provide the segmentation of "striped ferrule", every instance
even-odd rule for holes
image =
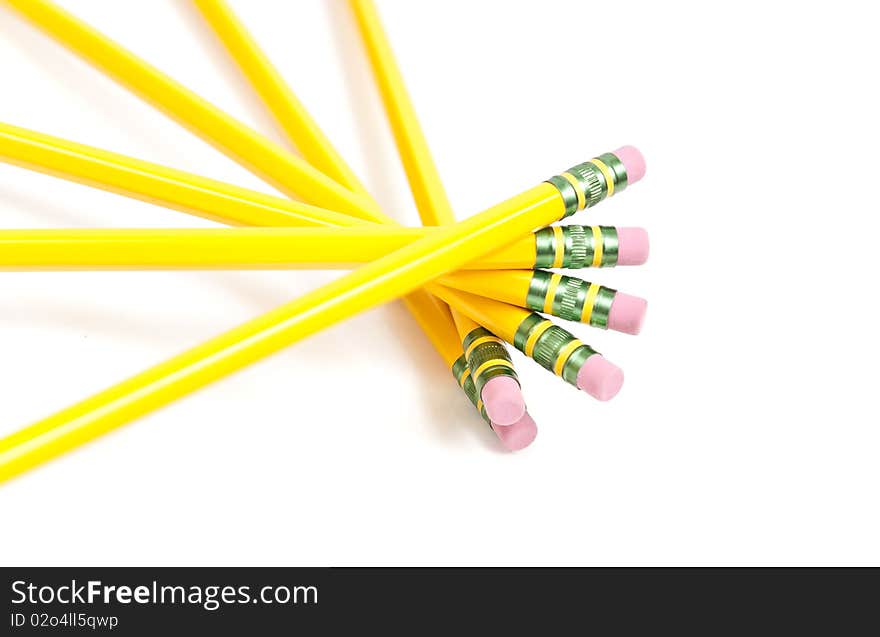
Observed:
[[[609,314],[616,290],[577,278],[541,270],[534,270],[526,297],[526,307],[531,310],[548,314],[567,320],[585,323],[607,330]]]
[[[474,382],[477,398],[481,397],[483,388],[489,380],[498,376],[508,376],[519,382],[509,353],[502,340],[483,327],[477,327],[465,336],[462,343],[464,354]]]
[[[537,314],[531,314],[518,325],[514,338],[514,345],[526,355],[533,359],[543,367],[561,377],[570,384],[577,387],[577,374],[588,358],[598,352],[579,340],[567,331],[541,316]]]
[[[624,164],[612,153],[605,153],[586,162],[576,165],[560,175],[555,176],[547,180],[558,189],[565,205],[565,218],[580,210],[592,207],[604,199],[626,188],[627,176]]]
[[[581,269],[591,267],[612,267],[617,265],[619,250],[618,233],[616,227],[602,226],[568,225],[564,226],[548,226],[535,232],[536,259],[534,268],[552,268]]]
[[[467,397],[477,410],[485,421],[491,426],[491,422],[482,401],[478,396],[477,390],[464,354],[462,354],[453,364],[451,369],[453,375],[461,388]]]

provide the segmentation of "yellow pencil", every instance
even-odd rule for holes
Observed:
[[[372,229],[372,224],[346,215],[246,189],[196,175],[40,133],[0,123],[0,159],[9,163],[61,178],[168,207],[209,219],[235,225],[276,226],[356,226]],[[423,292],[415,292],[405,299],[408,307],[437,350],[450,366],[454,361],[449,358],[457,347],[457,337],[449,312]],[[44,270],[52,267],[50,254],[65,255],[73,261],[76,241],[72,235],[66,239],[58,236],[53,250],[39,250],[47,259]],[[119,256],[120,252],[105,233],[97,243]],[[304,252],[317,256],[313,246],[303,246]],[[21,269],[28,269],[39,266],[33,259]],[[34,246],[41,242],[40,238],[30,235]],[[69,262],[71,269],[88,264]],[[109,262],[96,263],[91,266],[107,266]],[[94,258],[102,251],[95,246]],[[26,252],[17,252],[24,260]],[[18,241],[13,238],[10,248]],[[157,257],[144,256],[144,260]]]
[[[590,347],[565,330],[539,314],[511,305],[433,283],[429,289],[453,307],[493,332],[547,369],[574,386],[601,400],[608,400],[617,394],[623,384],[623,373],[616,365],[612,364]]]
[[[545,227],[583,208],[590,207],[626,186],[629,173],[640,177],[644,162],[632,163],[637,151],[629,148],[618,153],[624,158],[608,153],[596,159],[612,169],[602,172],[592,161],[576,166],[562,176],[556,176],[477,215],[456,224],[439,228],[436,232],[255,319],[56,414],[0,440],[0,480],[7,479],[86,442],[331,325],[377,305],[399,297],[538,228]],[[597,190],[589,187],[600,179]]]
[[[374,5],[371,1],[350,0],[349,4],[353,13],[371,65],[409,184],[420,215],[426,225],[444,225],[454,223],[455,217],[401,74]]]
[[[341,211],[375,221],[390,221],[378,209],[370,198],[340,186],[305,162],[281,149],[148,64],[50,2],[27,2],[11,1],[11,5],[35,24],[91,63],[248,168],[286,193],[326,204]],[[418,316],[418,320],[438,349],[445,350],[453,332],[451,322],[447,321],[446,329],[433,326],[444,319],[428,320],[437,304],[420,293],[414,293],[406,300],[408,305],[421,304],[419,308],[411,308]]]
[[[272,115],[281,126],[294,146],[298,147],[307,161],[352,191],[369,200],[376,211],[379,207],[294,94],[235,14],[223,0],[195,0],[196,5]],[[451,315],[444,305],[423,291],[416,291],[404,298],[404,302],[447,365],[452,368],[455,360],[450,358],[455,350],[457,338]],[[372,215],[371,219],[388,224],[394,224],[393,218],[382,215]]]
[[[413,242],[436,232],[434,228],[389,227],[371,225],[340,228],[309,227],[305,228],[109,229],[64,229],[0,230],[0,271],[26,271],[228,269],[349,269],[385,256]],[[535,235],[528,235],[507,246],[462,267],[481,271],[503,269],[519,270],[534,267],[540,256]]]
[[[284,226],[295,224],[350,225],[358,221],[341,214],[303,205],[100,150],[7,125],[0,125],[0,156],[8,162],[175,208],[216,220],[238,224]],[[264,140],[258,135],[100,34],[48,2],[28,3],[11,3],[45,30],[153,104],[157,104],[183,124],[262,177],[270,174],[260,168],[287,154],[288,165],[280,175],[290,182],[282,190],[293,194],[300,179],[306,182],[318,175],[316,186],[306,193],[314,200],[339,206],[338,191],[326,187],[325,178],[306,163]],[[444,359],[448,359],[457,338],[449,313],[438,310],[438,303],[420,292],[415,292],[404,300]],[[346,205],[343,210],[374,221],[390,222],[365,193],[359,193],[356,198],[363,206],[356,208]]]
[[[333,209],[355,216],[374,220],[381,215],[371,200],[342,186],[303,160],[270,141],[135,55],[90,26],[47,0],[4,0],[8,5],[54,39],[197,135],[285,193],[311,203],[321,202]]]
[[[368,222],[345,214],[263,193],[68,140],[0,122],[0,160],[28,169],[181,211],[189,214],[232,225],[255,226],[322,226],[333,227],[357,225],[367,226]]]
[[[363,2],[354,0],[349,3],[355,17],[374,75],[420,217],[425,225],[443,225],[455,223],[455,216],[397,64],[374,5],[369,1]],[[472,377],[474,384],[474,400],[479,411],[484,406],[493,428],[508,448],[520,450],[535,439],[537,428],[526,407],[514,366],[503,344],[486,335],[467,347],[453,369],[455,375],[460,368]],[[468,321],[453,308],[451,312],[460,338],[466,342],[471,333],[476,333]],[[489,365],[495,359],[504,364]],[[515,431],[501,429],[515,426]]]
[[[0,271],[176,270],[211,270],[352,269],[357,265],[376,260],[434,232],[431,228],[389,228],[370,226],[333,229],[319,228],[175,229],[78,229],[0,230]],[[536,243],[534,236],[522,238],[510,245],[464,266],[463,270],[440,277],[439,282],[450,287],[569,320],[628,333],[638,333],[647,306],[644,300],[574,277],[532,268],[536,259]]]
[[[448,286],[502,302],[572,321],[582,322],[595,327],[633,334],[640,332],[647,306],[645,300],[596,283],[574,277],[539,269],[529,270],[479,271],[457,272],[441,277],[440,282]]]
[[[466,366],[466,371],[473,386],[473,392],[477,405],[506,445],[511,436],[504,436],[512,427],[515,432],[513,438],[520,443],[513,450],[522,449],[533,441],[537,433],[537,426],[527,411],[520,387],[519,379],[508,351],[503,342],[488,330],[450,306],[462,345],[461,359]]]
[[[341,247],[335,247],[320,240],[329,235],[319,232],[315,237],[327,250],[327,258],[322,257],[318,245],[304,246],[306,262],[320,267],[335,268],[366,261],[400,247],[401,229],[374,228],[369,222],[322,208],[274,196],[94,147],[0,122],[0,160],[21,167],[230,225],[282,227],[318,226],[329,228],[358,226],[366,234],[389,232],[389,245],[366,246],[363,260],[357,259],[356,251],[347,251],[343,233]],[[643,264],[648,254],[648,237],[644,229],[601,226],[566,225],[541,229],[521,245],[529,244],[528,252],[516,250],[498,252],[465,267],[478,269],[548,267],[575,269],[591,267],[597,262],[602,267]],[[151,267],[149,262],[137,263],[125,261],[123,256],[119,266]],[[64,266],[45,253],[47,267]],[[12,235],[7,239],[14,242],[25,238]],[[157,266],[162,266],[161,255],[155,255]],[[250,266],[243,260],[229,265]],[[23,266],[38,265],[37,261],[26,261]],[[99,263],[109,265],[113,262],[107,257]],[[64,239],[58,236],[58,246]],[[15,263],[6,260],[7,267]]]
[[[273,117],[283,130],[288,138],[310,164],[335,181],[354,192],[366,194],[367,190],[329,140],[245,27],[224,0],[193,0],[193,2],[220,40]]]

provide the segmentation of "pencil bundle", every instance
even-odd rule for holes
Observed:
[[[628,146],[599,155],[463,221],[456,220],[372,0],[349,0],[424,228],[402,227],[380,208],[224,0],[193,1],[299,155],[272,142],[48,0],[5,0],[6,5],[76,54],[288,196],[277,197],[0,122],[0,159],[8,163],[233,226],[214,229],[112,229],[0,230],[0,271],[187,269],[351,269],[335,281],[0,440],[0,481],[14,476],[361,311],[398,298],[402,299],[467,397],[508,450],[522,449],[533,441],[538,429],[527,408],[509,344],[570,384],[603,401],[615,396],[623,383],[623,371],[549,317],[632,334],[639,333],[646,309],[645,300],[556,270],[641,265],[648,256],[648,234],[639,228],[556,223],[623,191],[643,177],[646,165],[639,151]]]

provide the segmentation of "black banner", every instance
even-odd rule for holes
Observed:
[[[761,632],[765,629],[789,630],[798,624],[839,633],[875,625],[880,576],[874,569],[620,569],[478,569],[136,568],[0,568],[5,610],[0,635],[106,633],[124,635],[197,634],[322,634],[355,629],[396,629],[409,634],[434,633],[441,628],[469,634],[478,626],[494,629],[537,631],[540,635],[581,633],[601,626],[615,633],[641,632],[646,628],[696,628],[712,634],[722,627]]]

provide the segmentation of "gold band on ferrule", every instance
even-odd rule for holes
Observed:
[[[503,342],[498,337],[494,336],[484,336],[476,339],[470,344],[468,348],[465,352],[465,357],[469,358],[475,348],[482,343],[493,342],[503,345]]]
[[[545,331],[553,326],[552,322],[546,319],[534,328],[531,332],[524,346],[523,351],[526,356],[532,357],[535,345],[540,337]]]
[[[469,401],[475,406],[483,419],[487,424],[491,425],[491,422],[477,393],[476,386],[472,377],[470,369],[463,354],[453,363],[451,370],[453,375],[456,379]]]
[[[577,386],[577,374],[588,358],[597,352],[582,342],[569,332],[545,319],[539,314],[531,313],[521,321],[514,335],[513,342],[515,347],[534,360],[541,366],[559,376],[573,386]]]
[[[614,193],[615,176],[608,166],[598,158],[593,158],[587,163],[590,163],[597,167],[602,173],[605,179],[607,186],[607,197],[611,197]]]
[[[604,239],[601,228],[600,226],[592,226],[593,246],[593,255],[592,268],[600,267],[602,264],[604,245]]]
[[[574,188],[577,194],[578,204],[578,210],[584,209],[586,205],[586,201],[582,186],[577,177],[568,172],[564,172],[561,176],[569,182]]]
[[[565,251],[565,239],[563,229],[561,226],[552,226],[554,241],[554,248],[555,252],[554,261],[552,265],[553,268],[560,268],[564,265]]]
[[[624,189],[627,184],[625,168],[618,158],[612,153],[606,153],[572,167],[560,174],[549,178],[546,182],[551,184],[558,190],[564,205],[563,219],[580,210],[590,208],[606,198]]]
[[[601,287],[598,283],[593,282],[590,285],[585,298],[583,311],[581,317],[581,322],[589,323],[592,315],[597,296]]]
[[[499,366],[508,368],[515,372],[512,362],[504,359],[492,359],[485,362],[472,372],[475,380],[479,379],[483,372],[490,368]]]
[[[543,312],[546,314],[553,314],[553,307],[558,287],[562,279],[562,275],[557,273],[553,273],[550,278],[543,306]]]
[[[554,373],[558,376],[562,376],[564,366],[571,354],[584,344],[579,339],[574,339],[566,345],[559,351],[554,367]]]
[[[517,375],[509,354],[503,341],[484,327],[478,326],[466,334],[462,340],[462,346],[465,352],[465,359],[471,372],[470,377],[474,385],[476,393],[480,396],[486,384],[496,377],[505,376],[512,378],[518,383]]]

